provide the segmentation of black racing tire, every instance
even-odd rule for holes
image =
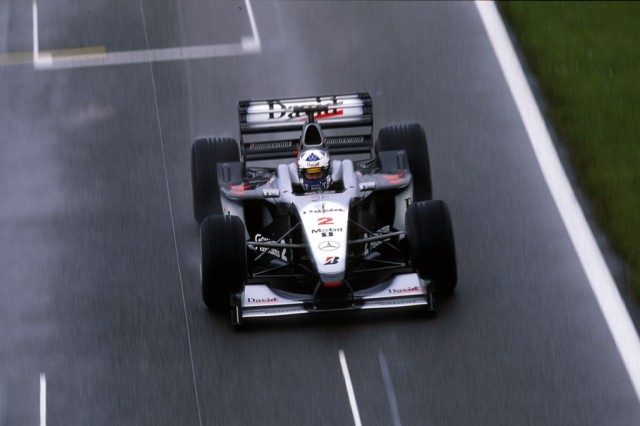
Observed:
[[[421,278],[431,280],[437,293],[447,295],[453,292],[457,284],[457,272],[454,237],[448,206],[442,200],[429,200],[413,203],[406,211],[405,221],[411,261]]]
[[[376,152],[385,151],[407,150],[406,151],[413,180],[413,201],[420,201],[432,199],[432,187],[427,139],[424,130],[420,124],[406,124],[383,127],[379,132],[376,148]]]
[[[210,310],[221,311],[229,308],[231,304],[231,298],[234,294],[242,292],[247,276],[247,256],[245,230],[244,222],[237,216],[227,215],[213,215],[205,218],[201,225],[201,241],[202,249],[201,272],[203,301]]]
[[[219,162],[232,162],[239,161],[240,157],[238,145],[234,138],[202,138],[194,141],[191,154],[191,168],[193,199],[194,215],[195,220],[200,224],[207,216],[212,215],[223,214],[222,207],[217,179],[217,168],[216,164]]]

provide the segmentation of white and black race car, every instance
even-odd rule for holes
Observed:
[[[204,303],[212,310],[231,310],[233,325],[255,318],[344,310],[416,307],[434,311],[434,295],[451,294],[457,283],[456,259],[452,227],[448,208],[443,201],[433,200],[427,143],[423,128],[417,124],[383,127],[374,143],[371,96],[367,93],[258,101],[239,102],[240,144],[230,138],[201,138],[193,142],[191,166],[195,220],[201,225],[202,260],[201,265],[202,292]],[[330,155],[328,186],[308,187],[299,168],[300,154],[315,148]]]

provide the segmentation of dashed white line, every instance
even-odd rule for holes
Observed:
[[[46,426],[46,419],[47,415],[46,411],[47,409],[46,400],[47,386],[46,381],[46,377],[44,373],[40,373],[40,378],[40,426]]]
[[[636,396],[640,401],[640,339],[595,239],[560,161],[545,123],[499,13],[493,1],[474,1],[494,50],[525,127],[545,179],[597,300],[635,390]]]
[[[362,426],[362,425],[358,408],[352,383],[351,380],[345,355],[343,350],[339,350],[339,355],[342,371],[344,378],[349,400],[350,405],[354,421],[355,426]]]

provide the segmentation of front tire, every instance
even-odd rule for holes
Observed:
[[[390,126],[380,129],[376,147],[376,152],[385,151],[390,151],[405,150],[407,154],[409,165],[413,180],[413,197],[414,201],[430,200],[432,197],[432,188],[427,140],[422,126],[418,124],[407,124]]]
[[[222,162],[232,162],[239,161],[240,157],[237,141],[231,138],[202,138],[194,141],[192,146],[191,165],[194,218],[200,224],[208,215],[218,215],[223,213],[217,178],[217,163]]]
[[[244,222],[237,216],[227,215],[216,215],[206,217],[201,226],[202,261],[201,259],[202,289],[203,300],[209,309],[219,311],[227,309],[231,306],[231,298],[234,294],[242,292],[247,275],[247,254]]]
[[[437,293],[447,295],[453,292],[457,284],[457,273],[454,238],[449,211],[447,206],[443,201],[437,200],[414,202],[407,210],[405,218],[410,257],[413,265],[421,278],[431,280]]]

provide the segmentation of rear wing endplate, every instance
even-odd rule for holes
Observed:
[[[238,102],[242,153],[246,161],[291,158],[297,155],[302,129],[308,118],[300,107],[319,106],[319,111],[314,114],[314,120],[320,124],[326,144],[331,154],[341,154],[370,153],[372,145],[372,134],[373,120],[371,96],[367,93],[335,95],[301,98],[289,98],[265,100],[251,100]]]

